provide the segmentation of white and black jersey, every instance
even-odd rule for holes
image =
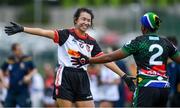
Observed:
[[[83,66],[82,68],[77,68],[71,64],[71,57],[74,56],[78,56],[79,53],[77,52],[80,52],[89,57],[92,57],[97,56],[103,54],[100,47],[99,46],[96,41],[87,34],[86,34],[83,36],[79,34],[74,30],[76,29],[65,29],[63,30],[57,30],[55,31],[55,35],[54,42],[57,43],[58,43],[58,57],[59,67],[56,73],[53,96],[54,99],[59,98],[68,100],[73,101],[83,101],[92,100],[93,98],[90,89],[90,85],[88,75],[86,71],[87,70],[87,66]]]
[[[85,55],[89,57],[93,57],[98,56],[102,54],[103,54],[100,47],[99,46],[96,41],[96,40],[91,37],[87,34],[84,34],[86,35],[82,37],[81,35],[76,33],[75,30],[76,29],[65,29],[61,30],[55,30],[55,35],[54,42],[59,44],[58,47],[58,61],[59,65],[65,66],[68,67],[74,67],[71,62],[71,57],[73,56],[77,56],[76,53],[78,51]],[[86,66],[82,66],[83,69],[86,70],[87,70],[87,64]]]

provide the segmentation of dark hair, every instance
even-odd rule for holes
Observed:
[[[14,51],[15,51],[18,45],[21,45],[18,43],[13,43],[11,47],[11,50]]]
[[[74,26],[76,24],[75,21],[79,18],[81,13],[84,12],[86,12],[91,15],[91,26],[93,26],[93,22],[94,16],[92,12],[93,11],[87,8],[78,8],[74,14],[73,18],[74,22]]]

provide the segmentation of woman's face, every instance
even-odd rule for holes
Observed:
[[[81,12],[79,18],[74,22],[76,23],[75,26],[77,28],[81,31],[84,32],[91,26],[91,19],[92,21],[91,16],[89,13],[85,12]]]

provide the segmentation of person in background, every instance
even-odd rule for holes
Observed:
[[[129,102],[128,97],[130,94],[132,98],[133,94],[134,93],[130,92],[130,91],[125,84],[126,83],[122,80],[121,79],[119,86],[118,85],[119,93],[119,97],[120,97],[118,101],[115,102],[115,107],[125,107],[126,103],[127,105],[133,103],[131,102],[133,101]],[[128,67],[127,67],[125,62],[123,60],[120,60],[116,61],[116,63],[118,66],[119,67],[125,72],[127,73],[125,74],[131,75],[129,72]]]
[[[33,108],[40,107],[44,106],[42,104],[42,102],[44,94],[44,81],[40,73],[38,72],[37,72],[33,75],[32,80],[32,82],[30,88],[31,97],[32,105]]]
[[[18,43],[14,43],[11,48],[12,54],[13,55],[9,56],[7,60],[2,64],[1,69],[3,71],[0,71],[4,73],[8,72],[9,76],[9,81],[8,90],[7,97],[6,97],[4,106],[7,107],[17,107],[15,106],[24,107],[31,107],[31,101],[30,97],[29,86],[31,82],[32,77],[37,71],[33,62],[31,56],[25,55],[24,54],[22,50],[21,45]],[[0,80],[3,81],[3,79]],[[5,83],[4,81],[3,83]]]
[[[169,98],[169,105],[167,106],[174,107],[179,107],[180,105],[180,64],[178,64],[170,59],[168,61],[167,69],[167,73],[169,77],[170,86],[171,86]],[[177,37],[168,37],[167,39],[173,43],[177,48],[178,46],[178,42],[176,38]]]
[[[119,98],[120,96],[119,100],[114,103],[114,107],[121,107],[130,106],[128,105],[132,103],[132,101],[130,101],[130,103],[128,99],[129,95],[133,96],[133,93],[128,90],[127,86],[126,86],[124,81],[122,80],[121,79],[119,86],[118,85],[119,94]],[[133,74],[131,73],[130,72],[127,66],[125,61],[123,60],[118,60],[116,61],[115,62],[119,68],[123,70],[123,72],[124,72],[129,75]],[[112,46],[113,51],[114,51],[118,49],[118,46]]]
[[[102,93],[103,94],[100,102],[100,107],[107,107],[111,108],[114,107],[114,103],[118,100],[119,100],[120,96],[119,97],[118,84],[119,86],[121,79],[120,81],[120,77],[116,74],[112,72],[112,71],[107,68],[103,66],[102,65],[100,72],[100,90]],[[105,48],[103,52],[107,53],[112,52],[112,48],[110,47],[106,47],[108,48]]]
[[[103,94],[101,98],[100,107],[107,107],[111,108],[114,107],[114,103],[118,100],[119,100],[120,97],[119,96],[118,86],[120,83],[120,77],[116,74],[112,72],[112,71],[107,68],[103,66],[102,67],[100,73],[100,82],[101,80],[100,90],[102,93]]]
[[[97,107],[99,107],[101,98],[103,94],[102,93],[99,88],[100,86],[100,74],[101,66],[99,65],[95,65],[91,64],[93,65],[88,65],[87,71],[89,75],[90,81],[90,87],[93,97],[95,105],[95,107],[99,108]]]
[[[9,77],[8,72],[4,72],[4,74],[1,69],[0,71],[0,80],[1,78],[0,83],[0,107],[3,107],[4,105],[5,99],[7,95],[7,88],[9,84]]]
[[[52,68],[51,64],[47,63],[45,63],[43,67],[45,75],[44,80],[44,87],[45,85],[44,90],[43,105],[45,107],[56,107],[55,101],[54,101],[52,97],[53,97],[52,93],[53,94],[54,78],[54,72],[55,74],[53,67]]]

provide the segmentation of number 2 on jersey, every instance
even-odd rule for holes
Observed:
[[[158,44],[152,44],[149,48],[149,52],[152,52],[154,49],[158,49],[158,52],[154,54],[150,57],[149,64],[152,65],[161,65],[164,63],[162,61],[158,61],[156,60],[155,62],[155,59],[161,56],[163,52],[163,50],[162,46],[161,46]]]

